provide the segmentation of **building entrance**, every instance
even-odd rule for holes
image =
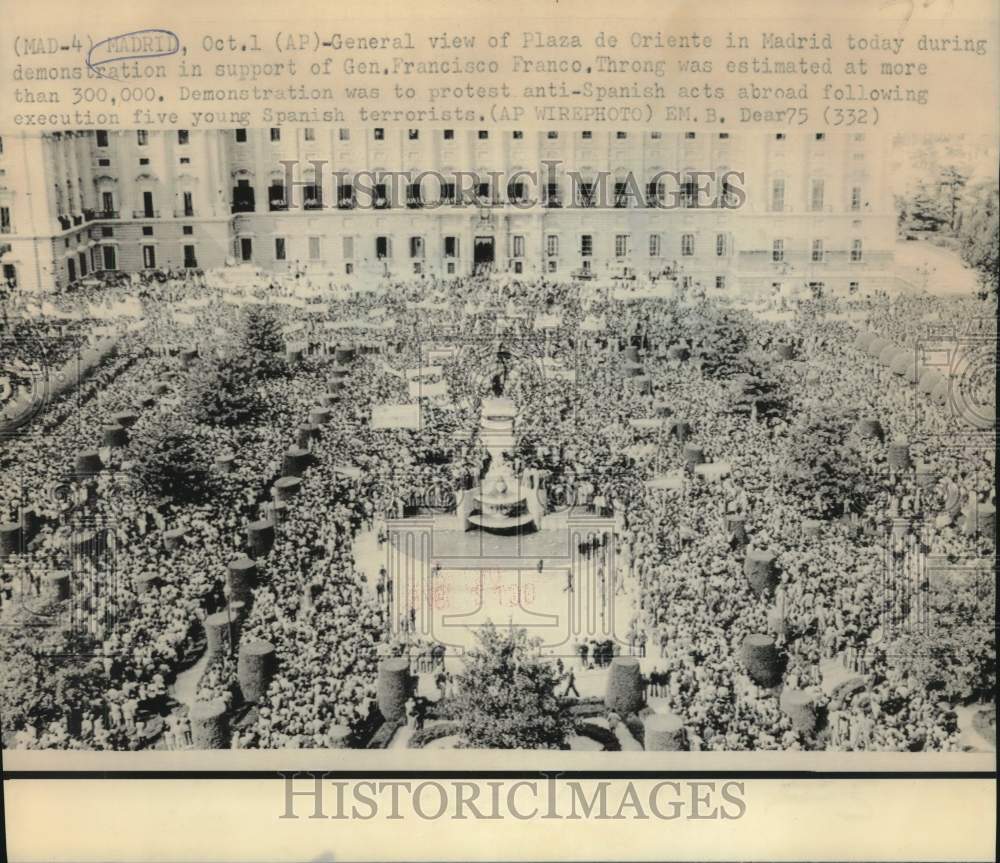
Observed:
[[[493,265],[495,258],[495,238],[491,236],[476,236],[474,239],[474,263],[477,267],[485,265]]]

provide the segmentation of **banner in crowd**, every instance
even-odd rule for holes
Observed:
[[[428,362],[431,364],[438,364],[453,358],[457,355],[458,349],[455,347],[450,347],[446,348],[437,348],[428,351]]]
[[[560,380],[575,383],[577,379],[577,373],[575,369],[568,368],[563,364],[550,358],[546,358],[542,361],[544,373],[544,377],[549,380]]]
[[[540,315],[535,318],[534,327],[536,330],[549,329],[557,329],[562,325],[563,320],[561,315],[554,314],[552,315]]]
[[[373,429],[411,429],[416,430],[420,428],[420,409],[418,404],[386,404],[384,405],[373,406],[371,425]]]
[[[430,398],[443,396],[447,396],[447,384],[443,381],[431,382],[418,379],[416,380],[411,380],[409,384],[409,394],[411,398]]]

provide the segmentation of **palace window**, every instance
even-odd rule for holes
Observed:
[[[785,180],[780,178],[772,181],[771,210],[774,212],[782,212],[784,208]]]
[[[824,202],[824,181],[821,179],[813,179],[811,183],[810,208],[812,212],[819,212],[823,210]]]
[[[681,235],[681,252],[682,256],[694,256],[694,234],[690,233],[685,233]]]

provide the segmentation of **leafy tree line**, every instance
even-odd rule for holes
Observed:
[[[239,322],[240,333],[233,351],[223,356],[210,355],[201,359],[185,385],[180,408],[157,425],[137,429],[131,439],[131,453],[138,482],[156,495],[197,502],[212,493],[213,487],[212,460],[214,456],[206,436],[200,428],[234,428],[256,422],[264,413],[266,405],[261,395],[261,382],[288,373],[283,355],[284,342],[278,321],[270,309],[254,307],[245,312]]]

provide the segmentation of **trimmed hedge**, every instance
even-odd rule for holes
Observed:
[[[274,645],[264,640],[255,640],[240,645],[237,667],[237,677],[244,700],[249,703],[258,703],[266,693],[267,689],[277,670],[277,658]]]
[[[431,726],[426,726],[412,734],[407,744],[409,748],[422,748],[432,742],[448,736],[461,734],[461,724],[457,721],[443,721]]]
[[[574,732],[580,736],[586,737],[597,742],[607,751],[621,751],[621,744],[616,734],[608,728],[592,723],[584,721],[577,721],[574,725]]]
[[[639,710],[643,704],[640,668],[638,658],[618,656],[613,659],[609,670],[608,681],[605,699],[605,706],[622,716],[626,716]]]
[[[778,576],[775,565],[776,556],[769,550],[749,548],[744,563],[744,572],[752,588],[758,595],[773,592],[778,583]]]
[[[390,744],[397,730],[405,724],[405,719],[385,720],[373,734],[365,748],[372,749],[386,749]]]
[[[814,733],[818,723],[816,699],[815,694],[808,691],[796,689],[785,689],[782,693],[779,700],[781,709],[790,719],[794,728],[803,733],[810,735]]]
[[[194,749],[199,750],[224,749],[230,748],[229,722],[225,704],[221,699],[205,702],[197,702],[191,707],[189,715]]]
[[[647,716],[643,724],[644,728],[643,744],[645,749],[649,751],[685,751],[688,747],[683,719],[675,714],[671,713],[654,713]]]
[[[379,664],[377,682],[377,702],[380,713],[387,720],[405,719],[405,704],[413,691],[413,679],[410,673],[409,659],[405,657],[393,657],[382,660]]]
[[[768,688],[774,687],[781,681],[784,671],[784,662],[776,646],[773,636],[758,633],[749,635],[744,640],[741,651],[743,662],[751,679],[763,687]]]

